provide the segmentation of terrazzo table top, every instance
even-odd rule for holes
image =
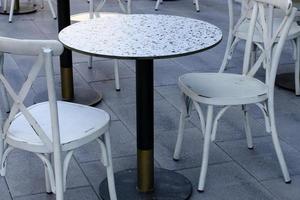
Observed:
[[[79,52],[91,55],[111,58],[132,59],[153,59],[182,56],[202,51],[214,46],[220,42],[222,38],[222,33],[219,28],[207,22],[189,18],[176,16],[164,15],[136,14],[132,15],[109,15],[95,19],[76,23],[63,29],[59,34],[59,39],[66,47]]]

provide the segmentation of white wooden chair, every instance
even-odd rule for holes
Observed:
[[[15,4],[15,0],[11,0],[11,2],[9,14],[9,21],[11,24],[12,20],[14,11]],[[55,19],[57,18],[56,15],[53,5],[51,0],[47,0],[48,4],[52,14],[53,18]],[[7,6],[8,0],[4,0],[3,5],[3,9],[5,13],[7,10]],[[40,0],[42,1],[41,8],[45,7],[44,6],[44,0]]]
[[[204,140],[202,162],[198,188],[199,191],[204,191],[204,188],[208,165],[210,142],[215,140],[218,122],[224,113],[232,106],[241,106],[244,114],[244,121],[248,148],[253,148],[250,126],[249,125],[247,107],[248,104],[256,104],[263,112],[266,122],[266,130],[271,133],[273,142],[283,175],[285,182],[288,183],[291,181],[284,157],[281,149],[276,128],[274,112],[274,84],[279,61],[281,53],[296,12],[296,8],[292,8],[292,4],[291,0],[253,0],[254,5],[252,10],[250,24],[246,43],[243,67],[243,74],[217,73],[191,73],[183,75],[179,79],[179,86],[182,92],[183,100],[179,125],[179,130],[174,155],[175,160],[179,160],[183,137],[185,120],[189,113],[191,105],[194,105],[199,116]],[[270,27],[267,26],[265,10],[266,2],[270,8],[274,6],[284,11],[285,15],[275,32],[270,31]],[[258,23],[262,26],[261,36],[264,41],[261,43],[262,53],[254,64],[250,66],[251,48],[254,37],[254,30]],[[266,78],[265,83],[253,77],[261,66],[263,62],[266,69]],[[201,106],[207,106],[207,115],[205,119]],[[214,108],[218,106],[222,108],[214,116]],[[233,0],[227,0],[231,4]]]
[[[89,0],[89,12],[76,14],[71,16],[71,20],[76,22],[83,21],[91,19],[100,17],[104,17],[105,15],[116,14],[131,14],[131,0],[127,0],[125,5],[121,0],[117,0],[119,6],[122,13],[117,13],[101,12],[106,2],[106,0],[101,0],[101,2],[95,8],[94,4],[94,0]],[[115,83],[115,87],[116,91],[120,91],[119,71],[119,61],[115,59],[114,62],[114,69]],[[93,66],[93,58],[94,57],[90,56],[88,62],[88,67],[90,70]]]
[[[58,41],[52,40],[45,41],[39,40],[20,40],[0,37],[0,74],[1,96],[6,112],[8,108],[7,93],[13,100],[13,104],[7,117],[5,117],[5,113],[1,112],[0,161],[0,168],[1,176],[5,176],[6,168],[6,160],[9,153],[14,149],[20,149],[34,153],[43,163],[45,167],[45,171],[46,191],[56,193],[56,200],[63,200],[66,187],[66,178],[69,164],[74,150],[94,140],[98,141],[102,156],[102,162],[107,169],[107,173],[109,189],[111,199],[117,199],[115,190],[110,141],[109,130],[110,117],[105,111],[91,107],[67,102],[57,101],[55,92],[52,56],[59,56],[63,51],[63,47]],[[8,80],[4,77],[3,71],[4,53],[19,55],[37,56],[37,59],[19,92],[14,91]],[[23,103],[33,83],[42,68],[45,70],[49,101],[40,103],[27,107]],[[65,156],[63,159],[61,153],[65,151]],[[54,159],[51,159],[52,155]]]
[[[234,23],[234,19],[233,4],[229,4],[229,31],[227,45],[223,61],[219,72],[223,72],[226,68],[229,60],[231,60],[233,53],[239,41],[247,40],[247,35],[249,27],[249,11],[250,13],[252,8],[251,4],[251,0],[234,0],[238,2],[242,5],[241,15],[237,22],[238,23]],[[299,86],[300,78],[300,27],[297,22],[293,22],[288,35],[287,40],[291,41],[294,50],[293,54],[293,58],[295,62],[295,94],[300,96],[300,84]],[[272,25],[274,30],[279,26],[281,16],[283,15],[280,10],[276,9],[266,9],[266,12],[268,12],[268,17],[274,14],[275,18]],[[254,62],[257,50],[260,50],[262,39],[257,30],[254,34],[252,62]],[[258,29],[261,27],[257,27]]]
[[[195,5],[197,13],[198,12],[200,11],[199,4],[199,0],[193,0],[193,4]],[[157,12],[159,5],[163,3],[163,0],[157,0],[156,3],[155,8],[155,12],[156,10]]]

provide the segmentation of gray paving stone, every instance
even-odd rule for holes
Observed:
[[[5,179],[2,177],[0,179],[0,195],[1,193],[0,198],[0,200],[10,200],[12,199],[10,195],[10,193],[7,186]]]
[[[174,161],[173,156],[175,145],[177,137],[177,130],[171,131],[158,131],[155,136],[155,157],[159,164],[164,168],[172,170],[176,170],[186,168],[197,167],[201,166],[202,159],[203,145],[203,138],[201,132],[196,128],[190,128],[185,130],[184,137],[181,154],[181,157],[179,161]],[[227,162],[231,160],[219,147],[212,143],[211,146],[210,151],[209,164]]]
[[[228,162],[226,163],[210,165],[209,164],[205,190],[202,194],[197,191],[198,182],[199,180],[200,168],[195,168],[178,171],[183,174],[192,182],[193,186],[193,193],[191,198],[192,200],[201,199],[218,200],[237,199],[235,200],[244,199],[255,200],[274,199],[274,197],[263,187],[249,174],[242,168],[234,162]]]
[[[68,200],[99,200],[97,196],[91,187],[83,187],[79,188],[69,189],[65,192],[65,199]],[[52,194],[50,195],[43,193],[44,194],[39,194],[27,196],[24,196],[15,198],[15,200],[55,200],[55,195]]]
[[[287,184],[282,181],[282,179],[274,179],[266,181],[263,181],[262,184],[272,193],[278,197],[278,199],[291,200],[298,200],[300,195],[299,184],[300,186],[300,176],[298,175],[296,176],[292,176],[292,182],[291,184]]]
[[[120,121],[113,121],[111,124],[110,132],[112,149],[112,156],[115,157],[122,157],[126,156],[135,155],[136,151],[136,145],[135,138]],[[100,160],[101,156],[101,153],[99,145],[96,141],[86,145],[82,147],[75,151],[75,156],[79,162],[86,162]]]
[[[80,164],[86,176],[93,187],[95,191],[98,191],[99,185],[106,177],[106,170],[105,168],[100,161],[93,161],[95,162],[82,163]],[[117,172],[122,170],[136,168],[136,158],[135,156],[132,156],[128,157],[113,159],[113,162],[114,172]]]
[[[178,130],[179,113],[175,108],[164,100],[158,100],[160,101],[155,101],[154,106],[154,127],[155,131],[164,130]],[[134,104],[127,104],[125,105],[114,105],[114,107],[111,107],[112,109],[123,123],[125,124],[132,133],[136,133],[136,111],[135,113],[136,105]],[[186,126],[187,128],[195,126],[188,122],[187,122]]]
[[[6,177],[9,189],[13,197],[41,193],[45,192],[44,167],[41,161],[34,154],[17,150],[11,154],[8,159],[7,172]],[[89,184],[85,178],[85,177],[75,161],[73,159],[70,164],[68,173],[67,182],[67,187],[70,188],[81,186],[85,186]]]
[[[136,86],[135,79],[133,78],[128,78],[124,79],[121,79],[120,82],[121,89],[118,93],[115,89],[115,84],[114,80],[95,82],[91,83],[91,86],[97,91],[101,91],[103,94],[104,100],[107,105],[111,107],[111,108],[116,106],[117,105],[123,105],[132,104],[136,102]],[[158,93],[154,91],[154,96],[155,100],[161,100],[162,98]]]
[[[228,153],[233,159],[239,163],[250,173],[259,180],[263,180],[275,178],[282,177],[282,175],[278,161],[272,143],[271,137],[265,137],[261,138],[254,138],[254,144],[255,146],[254,150],[248,150],[244,141],[231,141],[219,143],[217,144]],[[287,144],[281,141],[281,144],[289,170],[291,175],[300,174],[300,156],[299,152]]]
[[[81,63],[76,63],[74,66],[77,70],[84,78],[87,82],[92,82],[102,80],[114,80],[114,60],[101,60],[99,61],[94,61],[93,64],[93,68],[89,69],[87,65],[87,62]],[[122,78],[126,78],[133,77],[134,73],[129,69],[128,69],[126,65],[121,62],[119,62],[119,77]],[[110,88],[113,90],[116,88]]]

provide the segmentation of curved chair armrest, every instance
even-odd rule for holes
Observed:
[[[4,37],[0,37],[0,52],[9,53],[17,55],[19,55],[38,56],[42,49],[43,48],[49,48],[53,51],[53,56],[57,56],[61,55],[64,49],[63,45],[58,41],[56,40],[34,40],[16,39]]]

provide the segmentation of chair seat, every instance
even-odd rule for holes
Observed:
[[[267,93],[268,89],[266,85],[262,82],[255,78],[249,77],[243,75],[224,73],[191,73],[180,76],[179,81],[179,86],[183,92],[194,100],[199,102],[208,104],[213,105],[236,105],[254,103],[260,102],[267,99]]]
[[[246,40],[248,36],[248,31],[250,24],[250,20],[245,20],[238,28],[236,33],[234,34],[239,38]],[[290,29],[289,34],[288,32],[287,40],[294,39],[298,37],[300,37],[300,26],[295,22],[293,22]],[[262,41],[262,37],[258,30],[261,28],[259,26],[254,33],[254,36],[253,41],[261,43]],[[283,19],[277,18],[275,18],[274,21],[273,25],[273,29],[275,32],[278,28],[282,20]]]
[[[109,125],[110,116],[103,110],[83,105],[60,101],[58,101],[58,109],[60,132],[60,137],[63,151],[71,150],[92,141],[106,132]],[[30,151],[44,153],[48,153],[43,142],[40,139],[27,121],[22,113],[18,113],[8,129],[7,142],[12,146],[13,146]],[[42,102],[28,107],[29,111],[44,131],[52,142],[52,134],[50,113],[49,102]]]

